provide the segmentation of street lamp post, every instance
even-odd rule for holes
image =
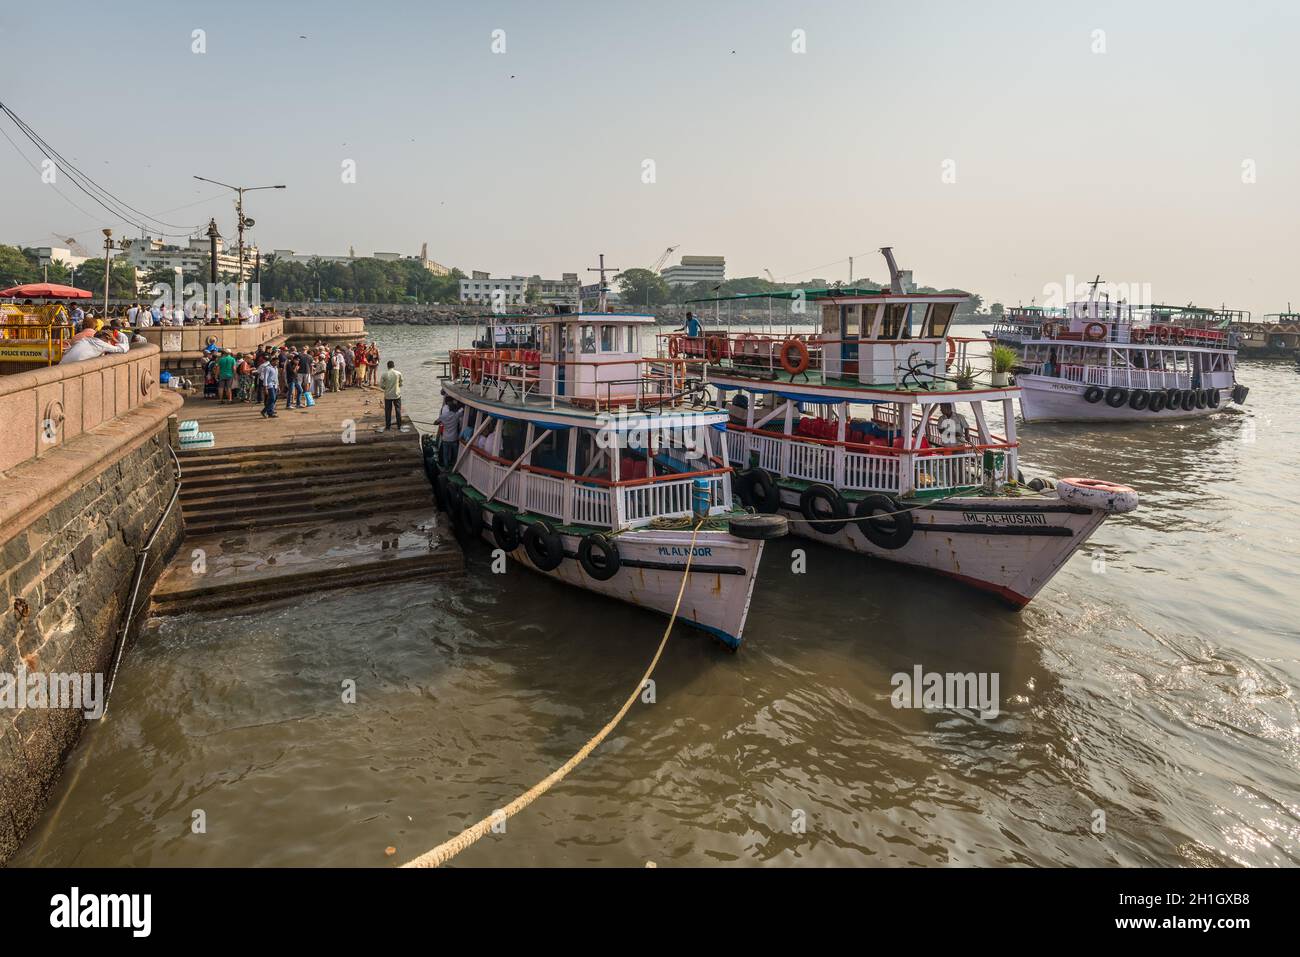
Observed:
[[[193,178],[234,190],[237,194],[236,206],[238,235],[238,270],[237,297],[237,313],[242,310],[242,289],[244,282],[244,228],[255,225],[255,221],[251,219],[246,219],[243,212],[243,196],[245,192],[264,189],[285,189],[286,185],[279,185],[252,187],[235,186],[195,175]]]
[[[111,252],[114,246],[111,229],[105,227],[102,231],[105,237],[104,246],[105,250],[104,263],[105,278],[104,283],[104,320],[106,324],[108,320],[109,287],[111,271]]]

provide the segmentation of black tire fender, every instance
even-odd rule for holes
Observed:
[[[529,559],[539,570],[550,571],[558,567],[564,559],[563,541],[550,524],[544,521],[527,524],[522,536],[522,541]]]
[[[1207,399],[1211,408],[1218,408],[1221,401],[1221,394],[1219,389],[1209,389]]]
[[[591,578],[598,581],[605,581],[614,577],[620,569],[621,561],[615,541],[600,532],[594,532],[585,536],[581,541],[578,548],[578,559],[585,573]]]
[[[446,510],[453,520],[455,520],[460,510],[461,501],[464,497],[464,492],[460,485],[448,479],[445,483],[444,488],[444,501]]]
[[[513,512],[501,511],[495,511],[492,518],[492,530],[494,540],[498,547],[507,552],[512,552],[520,545],[520,524]]]
[[[1181,391],[1175,388],[1166,390],[1166,407],[1172,410],[1178,408],[1181,400]]]
[[[779,487],[774,476],[766,470],[761,468],[748,470],[747,481],[753,497],[753,506],[758,512],[766,514],[775,514],[781,506],[781,499]]]
[[[469,538],[477,538],[481,536],[484,526],[481,505],[469,495],[462,494],[460,507],[458,513],[462,527]]]
[[[857,527],[866,538],[879,547],[889,550],[901,548],[909,542],[914,530],[914,520],[910,510],[903,510],[897,500],[884,494],[869,494],[855,506],[854,516]],[[883,517],[874,518],[878,514]]]
[[[1196,406],[1196,393],[1192,390],[1186,390],[1181,394],[1180,406],[1183,411],[1192,411]]]
[[[831,535],[843,529],[847,523],[849,516],[847,507],[843,499],[836,490],[825,484],[817,483],[811,485],[802,492],[800,498],[800,509],[803,516],[811,525],[814,530],[822,534]],[[824,508],[817,507],[819,502],[825,502]]]
[[[749,470],[736,470],[732,476],[732,489],[733,497],[746,507],[755,507],[753,480]]]
[[[1084,399],[1091,404],[1094,404],[1102,399],[1105,393],[1101,386],[1093,385],[1086,389],[1083,395]]]
[[[1209,401],[1208,394],[1210,390],[1206,389],[1201,389],[1196,391],[1196,407],[1199,409],[1205,409],[1209,407]]]
[[[1151,400],[1151,393],[1144,390],[1135,390],[1131,392],[1129,399],[1129,407],[1137,411],[1147,409]]]
[[[728,532],[736,538],[748,540],[770,540],[784,536],[788,531],[788,521],[784,516],[768,514],[746,514],[731,517],[728,524]]]
[[[1105,400],[1107,405],[1112,408],[1120,408],[1129,400],[1129,392],[1125,387],[1113,386],[1106,391]]]

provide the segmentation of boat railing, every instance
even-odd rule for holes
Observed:
[[[1175,388],[1186,389],[1191,387],[1191,376],[1186,372],[1132,368],[1118,368],[1067,363],[1058,365],[1054,378],[1109,388],[1115,386],[1153,390]],[[1035,363],[1030,366],[1030,374],[1047,375],[1045,371],[1046,363]]]
[[[987,343],[986,337],[943,337],[888,339],[837,338],[817,333],[792,333],[782,337],[752,332],[734,333],[710,332],[696,338],[677,333],[658,335],[658,355],[667,360],[686,362],[706,380],[711,369],[750,377],[825,384],[829,381],[849,379],[863,385],[924,391],[929,383],[987,363],[988,356],[975,357],[969,350],[970,343]]]
[[[985,451],[1011,451],[1016,444],[1003,441],[985,445],[967,444],[952,446],[931,445],[917,449],[876,446],[779,433],[728,425],[729,451],[732,463],[738,467],[756,465],[780,477],[827,484],[840,489],[883,492],[898,494],[918,490],[930,491],[970,487],[983,482],[983,456]]]
[[[472,487],[498,502],[569,525],[578,524],[614,529],[643,527],[658,518],[684,518],[694,514],[697,483],[703,482],[708,488],[709,514],[720,514],[731,509],[730,467],[712,468],[691,472],[615,481],[598,477],[574,476],[535,466],[518,465],[462,443],[461,454],[469,459],[460,470]]]
[[[553,408],[560,402],[592,408],[597,411],[627,408],[642,411],[662,410],[678,404],[687,391],[688,369],[685,361],[660,358],[631,357],[605,360],[557,360],[542,358],[537,350],[509,349],[455,349],[448,354],[448,373],[453,381],[499,400],[508,398],[523,404],[548,404]]]

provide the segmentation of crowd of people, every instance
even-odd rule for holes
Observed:
[[[385,430],[397,426],[401,426],[401,375],[391,360],[381,374],[379,349],[373,341],[359,340],[354,346],[338,345],[331,347],[319,341],[310,347],[260,345],[255,352],[238,353],[219,347],[212,338],[204,350],[204,398],[216,399],[220,404],[237,403],[260,404],[262,417],[276,418],[278,401],[283,397],[285,410],[310,407],[328,392],[332,393],[354,388],[382,388],[385,395]]]

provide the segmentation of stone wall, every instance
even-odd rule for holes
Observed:
[[[0,673],[100,674],[107,689],[111,655],[130,594],[137,555],[171,499],[175,483],[168,420],[180,408],[180,398],[151,387],[152,399],[114,411],[112,417],[0,473],[6,494],[0,498]],[[65,758],[78,739],[86,720],[81,709],[17,708],[7,702],[0,709],[0,864],[9,860],[39,818]],[[184,533],[179,507],[174,507],[162,525],[150,551],[138,601],[146,606],[150,588]],[[134,364],[125,356],[109,357],[129,369]],[[21,423],[24,434],[35,425]]]

